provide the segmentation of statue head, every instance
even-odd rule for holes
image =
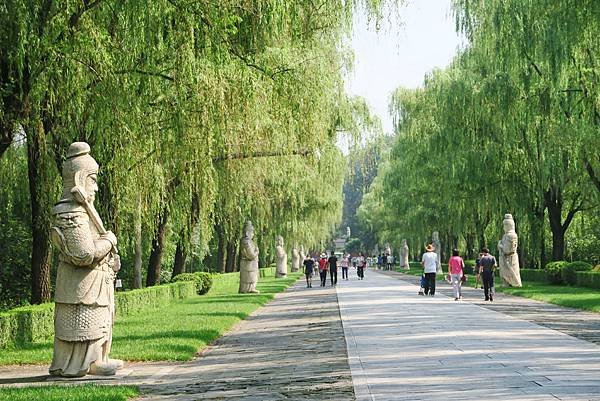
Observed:
[[[511,231],[515,231],[515,223],[512,215],[510,214],[506,214],[504,215],[503,226],[504,232],[507,233]]]
[[[282,236],[280,235],[279,234],[276,238],[276,244],[279,246],[283,246],[284,244],[284,240]]]
[[[402,247],[407,246],[407,240],[405,239],[402,240],[402,246],[404,246]]]
[[[79,194],[85,198],[88,202],[93,203],[95,195],[98,190],[97,181],[97,175],[99,167],[94,158],[89,155],[90,151],[90,146],[84,142],[74,142],[69,147],[62,170],[63,186],[63,199],[75,199],[81,201],[77,198]]]
[[[439,235],[438,231],[434,231],[432,234],[432,240],[435,241],[439,241]]]
[[[253,239],[254,235],[254,228],[251,221],[247,221],[245,224],[244,229],[244,237],[249,239]]]

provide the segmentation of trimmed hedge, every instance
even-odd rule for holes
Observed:
[[[546,264],[545,269],[547,271],[548,275],[549,282],[552,284],[563,284],[562,274],[562,270],[568,262],[564,261],[556,261]]]
[[[0,348],[19,344],[40,342],[51,338],[54,333],[54,303],[46,303],[44,304],[16,308],[0,314]],[[117,316],[126,316],[148,308],[157,308],[175,299],[182,299],[192,297],[197,293],[193,282],[179,282],[124,292],[116,292],[115,299]]]
[[[531,281],[549,283],[550,279],[548,272],[546,270],[538,269],[521,269],[520,272],[521,279],[524,281]]]
[[[172,282],[190,281],[195,283],[197,295],[201,295],[206,294],[212,286],[213,282],[212,276],[210,273],[202,272],[197,272],[193,273],[183,273],[175,276],[172,280]]]
[[[569,263],[564,266],[561,271],[561,275],[563,282],[569,285],[576,285],[576,272],[583,271],[588,271],[592,270],[593,266],[588,263],[580,261],[575,261],[570,263]]]
[[[600,289],[600,272],[596,271],[575,271],[576,281],[576,285],[578,286],[592,288],[596,289]]]

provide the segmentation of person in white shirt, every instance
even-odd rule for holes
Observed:
[[[432,244],[428,244],[426,248],[426,252],[422,256],[421,263],[424,269],[425,279],[424,291],[425,295],[434,296],[436,287],[436,276],[438,260],[438,255],[434,252],[435,248]]]

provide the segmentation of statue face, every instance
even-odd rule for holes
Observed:
[[[250,227],[246,230],[246,235],[249,239],[253,239],[254,235],[254,230],[252,226]]]
[[[97,179],[97,175],[96,173],[92,173],[86,177],[85,184],[85,191],[88,197],[88,202],[93,203],[95,199],[96,193],[98,190]]]

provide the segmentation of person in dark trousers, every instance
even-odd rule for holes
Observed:
[[[342,273],[342,279],[348,280],[348,271],[350,260],[350,256],[349,254],[347,255],[342,257],[341,263]]]
[[[493,301],[494,276],[494,272],[497,265],[496,260],[494,256],[489,254],[489,250],[487,248],[483,248],[482,251],[483,255],[480,261],[480,273],[482,278],[484,290],[485,301]]]
[[[427,295],[434,296],[436,288],[436,276],[438,260],[435,252],[435,248],[432,244],[428,244],[426,248],[426,252],[422,256],[422,260],[421,262],[424,269],[425,281],[424,290],[424,294]]]
[[[312,277],[314,269],[315,262],[311,257],[307,257],[303,262],[304,268],[304,272],[306,279],[307,284],[307,288],[312,288]]]
[[[361,251],[359,254],[357,258],[357,274],[360,280],[363,280],[364,278],[365,258]]]
[[[320,258],[319,261],[319,266],[318,266],[321,282],[321,287],[325,287],[326,283],[327,273],[328,262],[326,253],[322,253]]]
[[[332,253],[328,260],[328,266],[330,274],[331,285],[334,286],[338,285],[337,284],[337,280],[338,274],[337,264],[338,260],[334,253]]]

